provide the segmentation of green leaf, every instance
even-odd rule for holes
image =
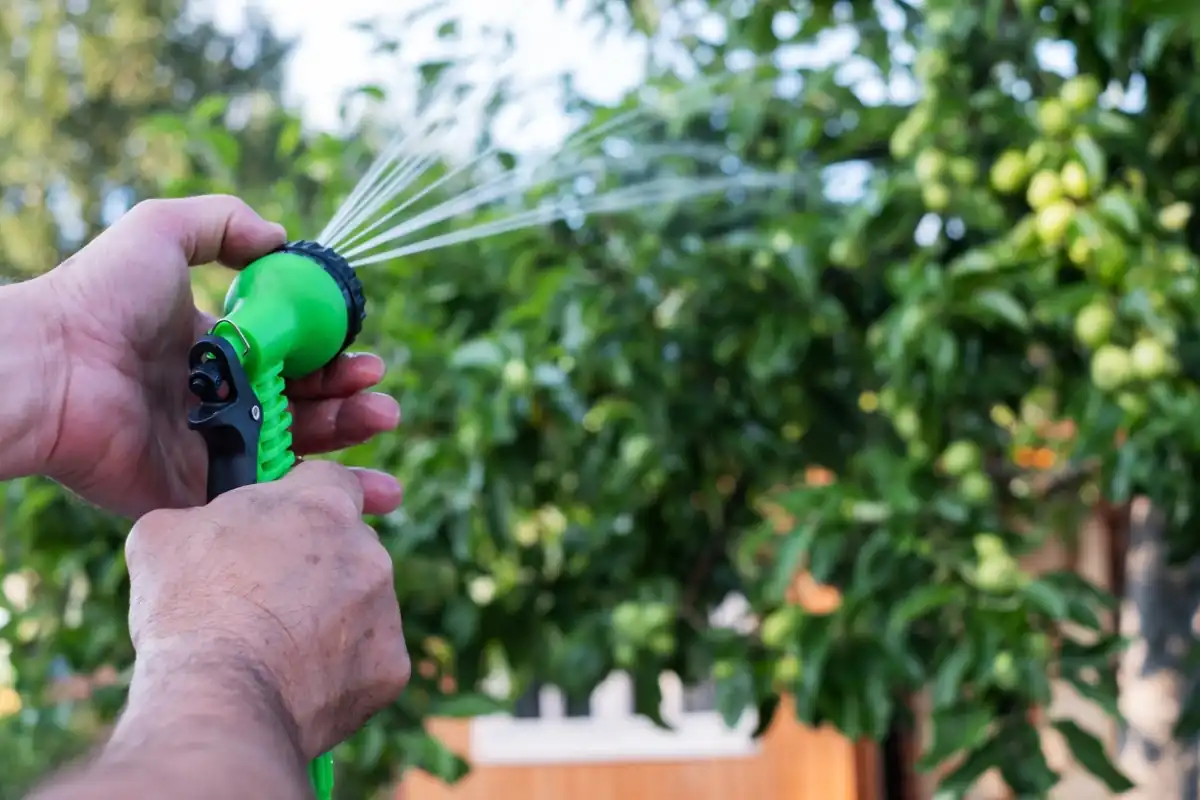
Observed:
[[[464,693],[435,698],[431,707],[430,716],[448,718],[461,718],[481,716],[509,711],[508,704],[481,693]]]
[[[489,340],[477,339],[465,343],[457,349],[451,359],[451,365],[457,368],[483,367],[490,368],[499,368],[505,362],[505,354],[498,344]]]
[[[778,551],[770,576],[766,595],[779,603],[783,600],[788,588],[793,582],[817,535],[817,524],[807,524],[789,533]]]
[[[1075,135],[1073,142],[1075,153],[1084,167],[1093,186],[1103,186],[1107,179],[1107,161],[1099,145],[1091,135],[1084,131],[1080,131]]]
[[[781,697],[777,694],[771,694],[760,701],[757,708],[757,719],[756,726],[751,736],[757,740],[767,733],[773,722],[781,702]]]
[[[1064,593],[1051,583],[1041,580],[1033,580],[1022,589],[1022,593],[1028,602],[1055,622],[1069,619],[1070,609],[1070,600]]]
[[[660,683],[660,671],[652,664],[648,664],[633,674],[634,702],[634,711],[652,721],[656,727],[665,730],[671,730],[662,715],[662,697]]]
[[[1117,192],[1109,192],[1098,199],[1095,206],[1098,212],[1121,227],[1130,236],[1138,234],[1141,226],[1136,208],[1125,194]]]
[[[985,318],[999,319],[1020,330],[1028,330],[1030,323],[1028,313],[1018,300],[1009,293],[1000,290],[988,289],[975,294],[971,301],[971,308]]]
[[[821,690],[829,653],[832,643],[833,626],[830,617],[811,617],[801,629],[798,645],[799,654],[803,667],[801,676],[796,687],[795,698],[797,717],[803,722],[810,725],[815,719],[818,697]]]
[[[960,704],[953,707],[937,711],[932,715],[932,741],[919,760],[917,768],[923,771],[933,768],[961,750],[971,750],[978,747],[984,743],[994,719],[994,713],[991,708],[981,705]]]
[[[194,121],[206,124],[215,121],[217,117],[224,115],[229,105],[229,98],[223,95],[214,94],[203,98],[193,108],[191,116]]]
[[[744,660],[734,661],[735,666],[732,674],[727,677],[717,679],[715,683],[716,707],[728,727],[733,728],[746,711],[754,705],[754,681],[752,669]]]
[[[1115,794],[1121,794],[1134,788],[1134,784],[1115,767],[1107,756],[1104,746],[1097,737],[1085,730],[1072,720],[1061,719],[1053,721],[1053,725],[1065,739],[1075,759],[1093,775],[1105,783],[1109,790]]]
[[[960,697],[960,690],[968,670],[972,664],[973,653],[970,647],[960,644],[946,659],[936,673],[932,688],[932,702],[935,709],[948,707]]]
[[[945,793],[952,797],[961,797],[990,769],[997,765],[1004,753],[1006,743],[1000,738],[993,738],[982,745],[972,748],[958,767],[941,781],[938,788],[940,793]]]
[[[906,596],[900,603],[893,607],[888,618],[888,638],[897,639],[910,624],[931,612],[949,604],[953,599],[956,593],[953,587],[943,584],[931,584],[917,588]]]

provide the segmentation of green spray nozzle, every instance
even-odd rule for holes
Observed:
[[[223,318],[214,326],[212,333],[227,340],[242,352],[243,362],[250,374],[280,364],[284,378],[298,378],[319,370],[349,346],[360,332],[365,314],[365,303],[361,283],[354,271],[339,254],[314,242],[293,242],[250,264],[235,277],[226,296]]]
[[[226,297],[223,317],[191,349],[189,387],[201,402],[189,416],[189,426],[202,434],[208,449],[208,499],[241,486],[282,478],[296,461],[292,448],[291,417],[284,392],[285,380],[304,377],[328,365],[356,339],[365,317],[365,300],[360,280],[344,258],[331,249],[312,242],[295,241],[248,265],[235,278]],[[334,770],[328,753],[313,761],[308,772],[318,800],[331,800]]]

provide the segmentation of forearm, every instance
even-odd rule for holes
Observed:
[[[61,335],[61,326],[47,305],[40,279],[0,286],[0,481],[38,473],[46,462],[53,439],[46,432],[54,429],[65,393],[65,371],[54,356],[55,342]]]
[[[33,794],[28,800],[105,800],[116,797],[131,799],[168,797],[174,800],[307,800],[312,797],[294,728],[276,692],[251,669],[230,666],[228,660],[184,658],[158,659],[137,667],[127,706],[109,742],[88,762],[62,774]]]

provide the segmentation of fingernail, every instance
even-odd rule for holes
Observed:
[[[278,223],[272,223],[272,227],[277,231],[278,237],[286,241],[288,237],[287,230],[282,224]]]
[[[398,401],[390,395],[382,392],[372,392],[366,396],[366,403],[372,412],[388,419],[393,426],[399,424],[401,411]]]

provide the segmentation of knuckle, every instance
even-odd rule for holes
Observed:
[[[297,505],[306,515],[319,520],[335,524],[345,524],[358,518],[357,508],[353,500],[333,486],[325,485],[318,485],[303,488],[297,498]]]
[[[389,682],[393,687],[393,693],[398,696],[406,687],[411,679],[412,669],[411,658],[401,634],[398,644],[396,654],[391,660],[392,668]]]
[[[385,546],[379,540],[373,528],[363,523],[361,533],[366,542],[365,559],[373,580],[374,585],[394,589],[394,561]]]
[[[164,199],[147,199],[139,202],[128,212],[128,216],[132,219],[149,221],[160,220],[174,215],[175,207],[173,201]]]
[[[175,510],[156,510],[147,513],[136,521],[126,538],[124,546],[127,569],[133,570],[148,551],[152,552],[170,539],[170,533],[181,525],[181,515],[188,513]]]

